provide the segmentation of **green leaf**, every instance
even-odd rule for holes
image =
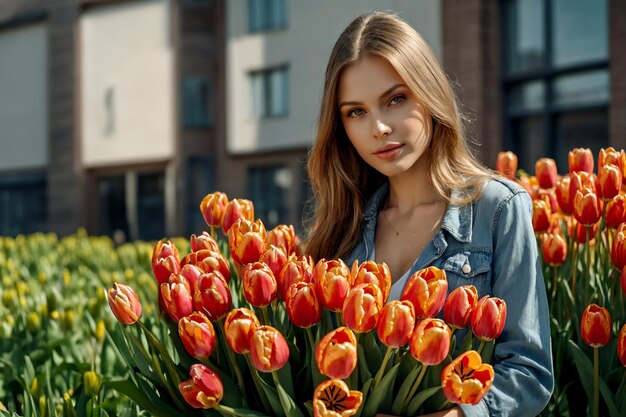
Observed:
[[[419,374],[422,365],[418,365],[413,368],[405,379],[400,388],[392,405],[391,414],[398,416],[402,413],[403,404],[412,386],[416,380]]]
[[[355,415],[355,417],[360,417],[364,409],[365,405],[367,401],[368,393],[370,389],[370,387],[373,382],[373,378],[370,378],[363,384],[362,389],[363,399],[361,404]]]
[[[418,410],[425,401],[443,388],[440,386],[435,386],[427,389],[423,389],[416,395],[411,399],[407,408],[407,415],[417,415]]]
[[[363,347],[361,345],[357,345],[357,349],[358,361],[357,361],[360,380],[362,383],[372,378],[371,373],[368,368],[368,364]]]
[[[283,387],[281,383],[277,383],[276,386],[279,398],[287,417],[304,417],[304,416],[295,403],[293,399],[286,391]],[[279,378],[277,373],[274,373],[275,381],[279,382]]]
[[[373,415],[380,411],[381,405],[388,396],[390,396],[393,391],[393,387],[400,364],[396,364],[386,373],[377,386],[375,386],[372,392],[368,397],[364,409],[365,416]]]
[[[170,407],[166,404],[158,400],[158,397],[150,398],[128,378],[112,378],[104,381],[104,385],[108,386],[125,395],[135,402],[138,406],[147,411],[156,417],[184,417],[186,415]]]
[[[276,389],[268,384],[263,379],[259,377],[258,381],[270,404],[270,406],[275,415],[281,417],[285,417],[285,413],[283,409]]]

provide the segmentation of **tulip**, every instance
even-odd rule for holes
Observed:
[[[352,331],[346,327],[339,327],[324,336],[320,341],[316,349],[316,362],[321,373],[331,378],[344,379],[349,377],[355,369],[357,362],[357,342],[356,337]]]
[[[205,231],[202,235],[197,236],[193,233],[190,239],[190,247],[192,252],[197,252],[201,250],[208,250],[220,253],[219,247],[217,243],[210,234]]]
[[[596,183],[596,191],[599,197],[605,201],[609,200],[619,194],[622,184],[622,174],[620,168],[615,165],[610,164],[605,166],[599,171]]]
[[[302,282],[298,282],[290,286],[285,299],[287,313],[289,318],[294,325],[301,328],[308,328],[318,323],[321,319],[322,309],[315,291],[315,287],[312,283]]]
[[[342,311],[343,319],[347,327],[358,333],[368,332],[376,326],[383,305],[382,298],[382,293],[378,286],[371,284],[358,284],[350,289],[345,299]]]
[[[251,310],[244,308],[239,308],[231,311],[227,316],[224,322],[225,337],[230,349],[239,354],[244,354],[250,352],[250,339],[255,329],[261,325],[256,315]]]
[[[352,286],[365,283],[371,283],[378,286],[381,289],[383,297],[383,303],[386,303],[391,289],[391,274],[388,266],[384,263],[379,264],[372,261],[366,261],[359,266],[352,274]]]
[[[617,269],[622,270],[626,264],[626,223],[622,223],[618,228],[614,237],[611,249],[611,258],[614,265]]]
[[[477,337],[482,341],[487,341],[497,339],[503,331],[506,322],[507,310],[505,301],[499,298],[495,297],[484,296],[479,300],[477,305],[472,314],[471,323],[472,330]]]
[[[607,204],[606,207],[605,220],[605,224],[607,228],[616,229],[621,223],[626,222],[626,196],[621,194],[614,196]]]
[[[265,248],[266,232],[265,228],[260,219],[254,222],[244,219],[236,221],[230,228],[228,234],[228,242],[232,257],[235,261],[241,264],[247,264],[253,262],[257,262]]]
[[[178,321],[178,334],[185,348],[190,355],[197,357],[209,357],[214,350],[217,341],[215,331],[212,324],[207,316],[200,312],[194,312]]]
[[[509,152],[499,152],[497,157],[496,164],[496,171],[505,177],[510,179],[514,179],[516,175],[518,163],[518,159],[516,155],[512,152],[508,151]]]
[[[576,148],[568,152],[568,165],[570,174],[582,171],[592,173],[594,168],[594,162],[593,155],[590,149],[586,148]]]
[[[121,284],[115,283],[113,288],[108,290],[108,302],[111,309],[117,320],[124,324],[133,324],[141,317],[142,307],[136,294],[131,287]]]
[[[216,373],[206,366],[201,364],[193,364],[190,370],[190,379],[179,384],[179,390],[186,401],[194,408],[200,408],[207,409],[215,407],[221,401],[223,394],[223,385],[220,378]]]
[[[620,281],[623,293],[626,298],[626,268],[623,268],[621,274]]]
[[[188,281],[182,276],[173,274],[167,283],[163,283],[160,287],[160,292],[163,302],[165,308],[172,320],[177,321],[183,317],[189,315],[193,310],[193,305],[192,292]]]
[[[194,299],[194,309],[205,312],[208,318],[212,321],[218,320],[227,314],[231,307],[232,302],[231,295],[228,284],[222,275],[217,271],[209,273],[205,273],[201,275],[198,281],[198,290]]]
[[[222,229],[225,234],[227,234],[232,226],[237,220],[242,219],[252,222],[254,219],[254,205],[251,201],[244,199],[232,199],[226,207],[222,221]]]
[[[100,390],[101,386],[100,378],[96,372],[88,371],[83,374],[83,383],[85,394],[88,398],[98,394]]]
[[[621,329],[618,336],[617,343],[617,347],[618,357],[622,365],[626,367],[626,324],[624,324]]]
[[[551,234],[556,234],[563,235],[563,231],[562,228],[566,220],[565,216],[561,212],[557,211],[552,213],[551,217],[550,226],[547,232]]]
[[[346,264],[340,259],[328,261],[322,258],[313,269],[312,280],[316,287],[321,304],[325,307],[332,311],[337,312],[341,311],[346,296],[350,288],[350,270]]]
[[[539,189],[536,195],[536,199],[545,201],[550,208],[551,213],[555,213],[559,211],[559,206],[558,201],[556,197],[555,187],[550,189]]]
[[[583,225],[579,223],[573,218],[567,218],[567,233],[570,238],[575,239],[577,243],[587,244],[587,228]],[[590,243],[595,237],[599,229],[599,223],[597,223],[588,229],[590,233],[589,239]]]
[[[578,222],[586,226],[591,226],[598,222],[602,215],[601,201],[592,189],[584,188],[579,190],[578,190],[574,198],[574,216]]]
[[[270,326],[259,326],[253,331],[250,341],[250,358],[253,365],[256,369],[262,372],[273,372],[283,367],[289,358],[289,348],[282,334],[276,329]]]
[[[441,382],[444,394],[448,401],[454,403],[477,405],[484,395],[491,387],[495,375],[491,365],[482,363],[481,356],[474,350],[462,353],[443,369],[441,377]]]
[[[548,230],[550,226],[551,213],[551,209],[549,205],[546,201],[542,200],[533,200],[533,210],[532,221],[533,229],[535,233],[540,233],[544,232]]]
[[[554,187],[556,184],[558,176],[556,163],[553,159],[549,158],[542,158],[536,161],[535,168],[535,174],[538,180],[540,188],[547,189]]]
[[[541,247],[544,260],[551,266],[555,267],[564,263],[567,256],[567,244],[564,238],[559,234],[548,233],[543,235],[541,243]]]
[[[411,339],[410,348],[410,352],[413,357],[424,365],[430,366],[439,364],[448,356],[452,332],[449,326],[443,320],[435,318],[425,318],[416,327]]]
[[[596,190],[596,178],[594,174],[582,171],[580,172],[576,172],[570,175],[570,184],[569,195],[571,199],[572,204],[572,208],[574,211],[574,200],[577,193],[580,190],[587,188],[591,190]]]
[[[416,322],[413,304],[408,301],[402,301],[394,300],[386,304],[382,310],[376,328],[378,336],[382,343],[389,347],[395,348],[406,345],[411,338]]]
[[[154,248],[151,261],[153,272],[159,284],[159,285],[167,281],[172,273],[178,273],[180,269],[179,258],[179,253],[173,242],[167,239],[163,239],[158,241]]]
[[[290,286],[295,283],[302,282],[310,282],[312,277],[313,261],[311,257],[304,255],[297,257],[293,254],[288,260],[277,277],[278,290],[281,298],[286,301],[287,292]]]
[[[270,304],[276,298],[278,289],[276,280],[270,268],[266,265],[259,262],[255,262],[246,265],[242,272],[242,280],[245,298],[251,305],[258,307],[264,307]]]
[[[467,327],[470,322],[472,313],[478,302],[478,293],[476,287],[472,285],[459,286],[451,292],[445,301],[443,315],[445,321],[451,326],[453,330]]]
[[[227,195],[221,192],[216,192],[205,195],[200,205],[200,210],[206,223],[211,227],[217,227],[221,225],[228,203],[228,199]]]
[[[220,252],[204,249],[194,252],[193,252],[184,257],[181,262],[181,266],[190,265],[188,264],[194,265],[206,273],[217,271],[229,282],[230,278],[230,268],[228,262]]]
[[[557,182],[555,190],[557,201],[560,209],[563,213],[568,215],[572,213],[573,209],[573,199],[571,198],[570,189],[571,178],[567,175],[560,178]]]
[[[355,390],[350,390],[347,384],[340,379],[331,379],[323,382],[315,389],[313,399],[313,405],[314,417],[348,417],[356,414],[363,400],[363,394]]]
[[[620,153],[612,147],[605,148],[600,149],[598,156],[598,172],[600,172],[604,166],[609,165],[613,165],[617,166],[621,173],[622,163],[621,151]]]
[[[416,272],[410,277],[403,291],[400,299],[411,301],[415,309],[416,318],[420,319],[437,315],[443,307],[448,287],[447,277],[443,270],[431,266]]]
[[[267,248],[261,255],[259,261],[268,265],[274,274],[275,277],[279,277],[281,271],[287,262],[288,258],[283,249],[272,244],[269,244]]]
[[[195,294],[197,289],[197,283],[200,276],[202,275],[203,271],[199,268],[192,264],[185,264],[181,269],[179,274],[186,279],[189,283],[192,295],[192,298]]]
[[[594,348],[602,347],[609,342],[611,335],[611,318],[608,310],[595,304],[590,304],[584,311],[582,317],[580,327],[581,337],[586,344]]]
[[[524,188],[528,192],[530,196],[534,196],[538,187],[538,182],[535,176],[529,176],[522,171],[520,174],[520,179],[515,181]]]
[[[282,224],[277,226],[273,229],[269,231],[267,235],[267,242],[278,247],[283,247],[286,255],[289,256],[295,254],[295,250],[296,238],[294,227],[291,225],[287,226],[287,225]]]

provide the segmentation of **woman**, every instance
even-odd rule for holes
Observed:
[[[482,167],[472,155],[464,137],[461,118],[450,84],[428,45],[410,25],[394,15],[376,12],[356,19],[341,34],[331,54],[327,68],[316,142],[310,153],[308,171],[315,192],[316,204],[306,248],[314,258],[344,258],[349,265],[353,260],[385,262],[391,270],[393,281],[390,299],[399,298],[408,276],[431,264],[446,271],[450,291],[461,285],[474,284],[481,295],[489,295],[505,299],[508,309],[507,323],[494,349],[495,380],[492,387],[477,406],[463,405],[433,415],[450,416],[535,416],[544,408],[552,392],[553,382],[548,307],[531,221],[530,197],[522,188]]]

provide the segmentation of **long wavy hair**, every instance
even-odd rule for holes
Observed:
[[[308,236],[305,243],[307,253],[315,259],[346,257],[360,239],[363,209],[371,195],[386,178],[363,161],[352,146],[341,121],[337,102],[338,84],[343,71],[350,65],[366,55],[382,57],[390,63],[432,119],[432,136],[427,154],[430,180],[438,196],[449,204],[468,204],[479,198],[486,180],[494,174],[480,164],[472,154],[465,139],[461,115],[450,83],[430,48],[420,35],[407,23],[395,15],[382,12],[374,12],[355,19],[340,35],[333,49],[326,69],[323,93],[315,143],[309,154],[307,169],[314,193],[312,217],[308,221]],[[461,190],[460,197],[453,198],[451,190]]]

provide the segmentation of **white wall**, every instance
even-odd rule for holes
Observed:
[[[174,54],[171,23],[171,10],[168,0],[149,0],[94,8],[84,13],[80,20],[81,40],[81,128],[83,165],[89,167],[127,163],[147,162],[169,159],[173,156],[176,130]]]
[[[227,68],[226,72],[227,126],[227,150],[232,153],[245,153],[280,149],[301,148],[312,143],[322,90],[323,76],[329,55],[339,34],[358,15],[374,10],[390,10],[397,13],[419,31],[440,58],[441,54],[441,31],[440,0],[321,0],[311,1],[287,0],[287,29],[257,33],[248,33],[248,0],[228,0],[227,5]],[[259,119],[252,117],[248,72],[283,64],[289,64],[289,115],[281,118]]]
[[[0,31],[0,169],[42,168],[46,166],[48,161],[47,139],[48,131],[47,58],[47,29],[45,24],[34,24],[18,28]]]

